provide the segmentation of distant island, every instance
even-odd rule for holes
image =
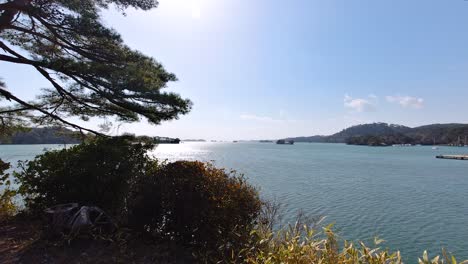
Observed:
[[[82,142],[81,133],[68,129],[60,127],[41,127],[39,128],[32,128],[26,129],[22,131],[17,132],[10,136],[5,136],[0,139],[0,144],[78,144]]]
[[[446,124],[434,124],[416,127],[413,128],[401,125],[382,123],[372,123],[353,126],[332,135],[320,135],[300,137],[292,137],[280,139],[280,141],[291,142],[339,143],[344,143],[352,145],[382,146],[403,145],[438,145],[461,146],[468,145],[468,124],[460,124],[456,123]],[[83,135],[75,131],[61,127],[39,127],[17,132],[13,135],[0,138],[0,144],[80,144],[83,140]],[[203,139],[189,139],[179,140],[178,138],[160,137],[139,136],[131,135],[137,138],[149,140],[156,144],[177,144],[180,142],[207,142]],[[259,140],[256,142],[267,143],[273,143],[278,141],[268,140]]]
[[[186,139],[182,140],[182,142],[206,142],[206,140],[204,139]]]
[[[81,134],[78,132],[62,127],[55,126],[53,127],[26,128],[13,134],[13,135],[1,137],[0,142],[1,145],[10,144],[14,145],[25,144],[78,144],[88,137],[92,137],[92,135],[86,134]],[[135,134],[125,133],[121,136],[128,136],[133,137],[137,140],[149,142],[155,144],[179,144],[181,140],[176,138],[153,136],[136,136]]]
[[[468,141],[468,124],[459,124],[455,123],[449,124],[435,124],[416,127],[413,128],[401,125],[382,123],[372,123],[370,124],[363,124],[350,127],[332,135],[326,136],[319,135],[306,137],[296,137],[286,138],[283,140],[292,140],[296,142],[309,142],[332,143],[344,143],[352,145],[385,146],[400,145],[439,145],[462,146],[467,145]]]

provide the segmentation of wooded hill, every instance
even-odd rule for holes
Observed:
[[[0,138],[0,144],[76,144],[81,143],[80,135],[79,133],[65,128],[57,127],[44,127],[40,128],[32,128],[17,132],[10,136]]]
[[[288,138],[288,140],[293,140],[296,142],[312,142],[335,143],[344,143],[356,145],[386,146],[396,144],[447,145],[466,145],[468,142],[468,124],[435,124],[422,126],[413,128],[400,125],[381,123],[373,123],[371,124],[363,124],[350,127],[330,136],[320,136],[302,137]]]

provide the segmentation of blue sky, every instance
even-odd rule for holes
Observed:
[[[257,1],[237,0],[161,0],[159,8],[148,12],[128,10],[125,17],[114,10],[103,12],[103,22],[119,31],[129,46],[155,58],[179,78],[179,82],[170,84],[169,88],[194,101],[193,111],[177,120],[154,126],[143,123],[121,126],[119,132],[127,131],[139,134],[170,136],[186,138],[227,139],[253,139],[322,134],[331,134],[351,125],[379,121],[414,126],[432,123],[468,122],[468,2],[461,0],[414,0],[410,1],[394,0],[325,0]],[[44,87],[49,85],[23,66],[0,65],[2,74],[10,89],[30,97],[33,87]]]

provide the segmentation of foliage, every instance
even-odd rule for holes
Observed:
[[[223,258],[234,249],[241,248],[250,239],[250,231],[256,223],[262,204],[256,189],[249,185],[243,176],[234,172],[216,168],[212,165],[199,162],[182,161],[171,163],[161,163],[148,157],[146,153],[150,145],[132,143],[133,137],[98,139],[66,149],[44,153],[26,164],[22,164],[23,170],[15,175],[20,185],[19,192],[24,196],[27,208],[33,213],[57,204],[76,202],[82,205],[96,205],[113,215],[123,225],[127,224],[131,228],[156,238],[166,238],[193,248],[202,259]]]
[[[19,191],[24,196],[26,205],[33,213],[50,206],[65,203],[75,202],[85,205],[96,205],[115,216],[121,216],[125,211],[126,198],[135,181],[145,173],[148,159],[146,154],[151,145],[145,145],[137,143],[132,144],[131,138],[119,137],[121,138],[98,139],[65,149],[47,152],[37,157],[26,164],[22,164],[23,170],[15,175],[20,183]]]
[[[11,124],[27,120],[42,124],[46,122],[57,123],[97,134],[101,133],[66,120],[72,116],[79,117],[86,122],[91,117],[105,118],[110,117],[123,122],[138,122],[142,116],[153,124],[158,124],[162,121],[176,119],[179,115],[188,113],[191,107],[191,102],[174,93],[162,91],[169,82],[177,80],[175,75],[166,71],[160,63],[126,46],[118,33],[103,24],[100,17],[100,11],[112,5],[123,10],[129,7],[144,10],[149,10],[157,7],[158,2],[154,0],[12,0],[0,2],[0,61],[31,66],[49,82],[52,88],[44,89],[35,101],[25,101],[6,89],[4,84],[0,82],[0,97],[17,104],[0,110],[1,120]]]
[[[431,125],[423,126],[412,129],[407,135],[415,140],[417,143],[427,145],[437,144],[460,145],[466,144],[465,140],[468,136],[468,125],[464,124],[435,124]]]
[[[377,239],[374,240],[375,247],[369,247],[362,242],[356,243],[352,243],[344,241],[341,247],[337,237],[330,226],[325,227],[321,233],[306,225],[302,226],[298,224],[274,232],[267,228],[258,227],[252,231],[252,244],[242,250],[237,254],[233,254],[232,263],[266,264],[280,263],[301,264],[315,263],[334,264],[403,264],[400,252],[390,252],[379,247],[383,240]],[[428,256],[427,252],[424,252],[422,259],[418,259],[420,264],[456,264],[456,258],[444,251],[442,258],[438,256],[431,259]]]
[[[27,132],[28,129],[25,127],[25,123],[22,118],[24,113],[20,111],[9,112],[7,111],[3,111],[0,106],[0,141],[5,142],[9,140],[12,135],[18,132]],[[0,78],[0,90],[6,89],[4,82]],[[0,95],[0,101],[1,103],[3,98]]]
[[[208,258],[212,256],[221,256],[235,248],[239,248],[248,240],[250,232],[261,209],[262,204],[255,188],[249,185],[243,176],[231,171],[216,168],[212,165],[199,162],[180,161],[160,166],[154,170],[152,175],[148,175],[140,184],[141,188],[130,203],[130,223],[149,233],[167,236],[203,252],[203,257]]]
[[[347,144],[356,145],[380,146],[390,146],[396,144],[410,144],[415,143],[413,139],[403,134],[389,134],[385,135],[376,135],[356,136],[345,139]]]
[[[9,177],[10,176],[6,171],[10,168],[10,164],[0,159],[0,186],[2,189],[0,195],[0,219],[14,215],[17,211],[17,207],[13,200],[16,195],[16,191],[15,191],[10,188],[11,183]]]

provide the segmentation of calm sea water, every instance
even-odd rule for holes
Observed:
[[[415,262],[425,249],[438,254],[443,246],[460,258],[468,259],[468,161],[442,160],[434,158],[438,154],[468,154],[468,148],[441,147],[437,150],[427,147],[399,147],[377,148],[345,145],[341,144],[318,144],[300,143],[293,145],[278,145],[270,143],[185,143],[177,145],[160,145],[151,153],[158,158],[172,160],[192,160],[213,161],[217,166],[231,168],[245,174],[251,183],[259,187],[263,196],[276,199],[285,205],[285,215],[292,217],[300,208],[312,216],[326,216],[327,222],[333,222],[343,238],[351,240],[360,239],[372,242],[375,235],[386,240],[384,247],[401,250],[410,264]],[[22,146],[0,146],[0,158],[15,161],[19,159],[30,159],[45,148],[60,148],[56,145],[24,145]]]

